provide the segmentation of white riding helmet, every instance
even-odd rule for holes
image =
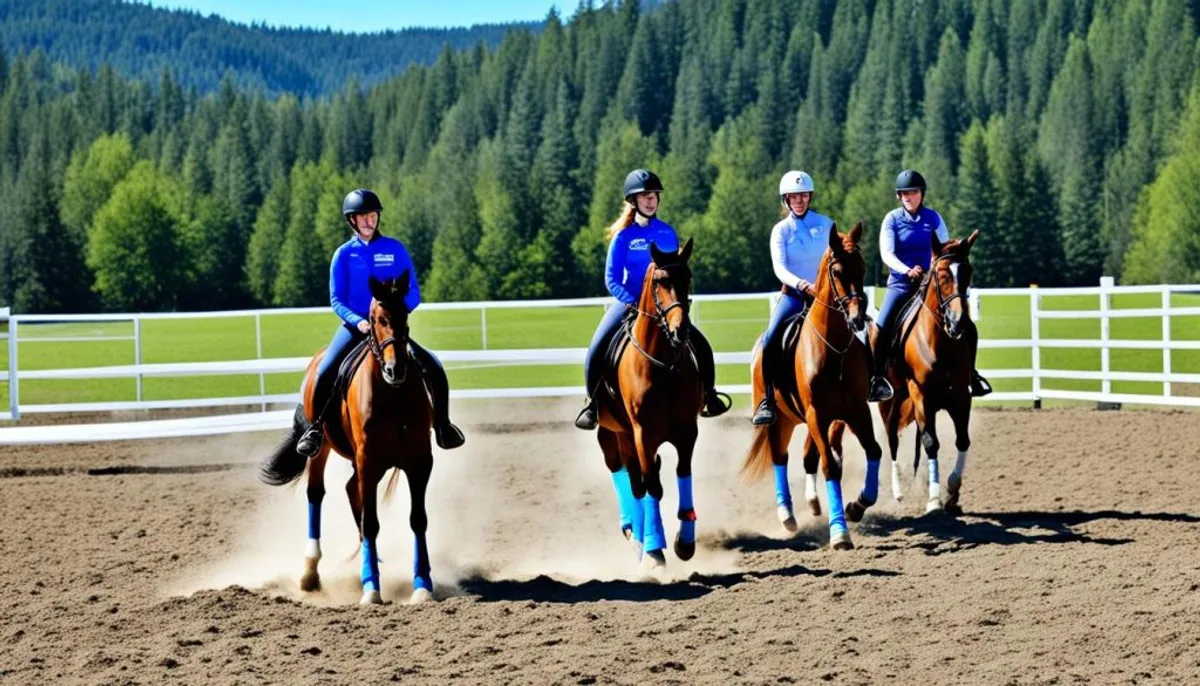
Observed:
[[[786,204],[784,200],[786,195],[796,193],[813,193],[815,189],[813,181],[810,175],[802,171],[792,170],[785,173],[781,178],[779,184],[779,196],[781,203]]]

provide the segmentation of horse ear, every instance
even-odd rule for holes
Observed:
[[[652,240],[650,244],[650,249],[653,263],[661,266],[664,262],[665,253],[659,250],[656,244]]]
[[[690,258],[693,247],[693,240],[690,236],[685,243],[679,254],[681,261],[686,263]]]
[[[979,234],[979,230],[975,229],[967,238],[965,241],[968,251],[974,244],[978,238]]]
[[[935,231],[931,236],[931,244],[932,252],[935,257],[939,257],[942,253],[944,245],[939,239]]]
[[[849,237],[853,243],[858,244],[864,230],[864,224],[860,219],[854,226],[849,233]]]
[[[407,269],[394,279],[394,285],[393,290],[397,295],[404,296],[410,291],[411,280],[410,270]]]
[[[373,276],[369,276],[368,282],[371,295],[376,300],[381,302],[385,300],[386,296],[386,290],[385,285]]]
[[[842,245],[837,228],[836,222],[831,223],[828,240],[830,250],[836,253],[841,253]]]

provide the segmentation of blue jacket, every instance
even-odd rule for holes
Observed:
[[[419,288],[413,263],[403,244],[394,238],[377,234],[368,243],[355,235],[335,251],[330,268],[330,303],[335,313],[350,326],[355,326],[368,316],[372,296],[369,289],[369,275],[381,280],[399,277],[405,270],[409,271],[409,290],[405,298],[405,304],[410,313],[421,303]]]
[[[773,267],[777,278],[786,286],[793,288],[801,278],[815,285],[821,260],[829,246],[828,237],[832,222],[828,217],[810,210],[801,218],[789,212],[789,216],[781,220],[773,227],[770,238],[770,244]]]
[[[915,215],[911,215],[902,207],[897,208],[886,215],[882,223],[880,235],[880,257],[890,270],[889,283],[907,283],[906,271],[916,265],[928,269],[932,260],[931,236],[936,233],[942,242],[949,242],[948,229],[938,212],[922,205]]]
[[[652,261],[650,250],[651,241],[662,251],[679,251],[678,236],[673,227],[653,217],[646,227],[634,223],[614,236],[609,246],[606,263],[605,280],[609,292],[619,301],[626,304],[635,304],[639,301],[647,268]]]

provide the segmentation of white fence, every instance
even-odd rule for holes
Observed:
[[[265,374],[301,372],[309,361],[307,357],[263,358],[262,316],[327,313],[325,307],[286,310],[120,315],[8,315],[10,418],[17,419],[22,413],[100,411],[259,405],[263,413],[141,423],[134,425],[98,425],[89,431],[34,431],[35,427],[5,430],[0,442],[64,440],[102,440],[109,437],[162,436],[259,430],[286,425],[289,413],[267,412],[268,405],[297,402],[298,393],[266,394]],[[1172,384],[1200,384],[1200,374],[1173,372],[1172,351],[1200,351],[1200,340],[1172,340],[1171,321],[1186,317],[1200,317],[1200,298],[1195,306],[1182,306],[1172,303],[1173,294],[1200,294],[1200,285],[1117,287],[1106,277],[1098,287],[1054,289],[975,289],[970,298],[978,320],[987,317],[987,300],[993,296],[1028,297],[1030,337],[1026,339],[981,339],[980,349],[1008,348],[1030,350],[1031,367],[981,370],[990,379],[1028,379],[1031,390],[993,393],[987,401],[1022,401],[1040,404],[1043,399],[1200,407],[1200,397],[1175,395]],[[255,322],[257,359],[248,360],[147,364],[141,362],[143,320],[253,317]],[[601,307],[610,301],[606,298],[571,300],[423,304],[421,310],[480,310],[481,350],[438,350],[443,361],[522,365],[582,365],[584,348],[524,349],[487,349],[487,311],[512,308]],[[134,364],[94,367],[32,370],[18,367],[17,342],[131,340],[134,350]],[[21,380],[107,378],[136,378],[136,399],[127,401],[27,404],[20,401]],[[214,374],[258,374],[259,393],[252,396],[171,400],[147,400],[142,397],[142,379],[157,376],[196,376]],[[20,338],[20,325],[53,322],[113,322],[133,322],[133,335],[59,338]],[[452,391],[453,398],[492,398],[580,396],[582,386],[475,389]],[[1042,364],[1043,352],[1051,349],[1100,350],[1099,369],[1051,369]],[[1113,371],[1111,350],[1161,350],[1162,372]],[[1113,339],[1110,334],[1112,321],[1126,318],[1151,318],[1161,320],[1161,336],[1150,340]],[[1040,332],[1047,321],[1068,319],[1099,320],[1099,338],[1045,338]],[[776,294],[744,294],[719,296],[694,296],[697,321],[704,322],[705,301],[768,301]],[[1114,309],[1113,296],[1157,294],[1158,308]],[[1045,304],[1063,295],[1096,297],[1096,309],[1050,309]],[[1112,382],[1150,382],[1162,385],[1160,394],[1113,393]],[[1065,390],[1045,386],[1049,380],[1100,381],[1100,391]],[[749,364],[750,351],[717,353],[717,364]],[[746,384],[725,387],[732,393],[748,393],[751,389]]]

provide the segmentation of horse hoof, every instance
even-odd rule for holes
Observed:
[[[421,604],[434,601],[434,596],[428,589],[422,588],[418,588],[413,591],[409,603],[413,605]]]
[[[857,501],[852,501],[845,506],[845,515],[848,521],[857,523],[861,521],[865,512],[865,508]]]
[[[666,567],[666,561],[665,556],[662,550],[647,551],[643,557],[643,565],[650,569],[662,569]]]
[[[360,605],[382,605],[382,600],[379,592],[373,590],[371,591],[364,591],[364,592],[360,601]]]
[[[947,487],[948,493],[952,496],[957,496],[961,489],[962,481],[961,477],[955,472],[952,471],[947,481]]]
[[[302,591],[308,593],[320,591],[320,577],[314,572],[307,572],[300,578],[300,587]]]
[[[944,507],[944,511],[949,515],[955,517],[961,516],[963,513],[962,507],[957,503],[948,503]]]
[[[677,558],[683,561],[691,560],[695,553],[696,546],[694,541],[687,542],[680,539],[677,534],[674,544],[674,552]]]
[[[777,506],[777,514],[780,521],[784,528],[790,533],[795,533],[798,529],[798,524],[791,507],[784,505]]]
[[[808,508],[811,514],[815,516],[821,516],[822,511],[819,499],[814,498],[807,501]]]
[[[926,510],[926,514],[934,513],[943,511],[943,506],[939,498],[933,497],[927,501]]]
[[[628,541],[632,540],[632,528],[629,526],[622,526],[621,531],[624,538]]]
[[[853,550],[854,546],[848,531],[843,531],[839,533],[831,535],[831,540],[830,544],[833,550],[840,551]]]

